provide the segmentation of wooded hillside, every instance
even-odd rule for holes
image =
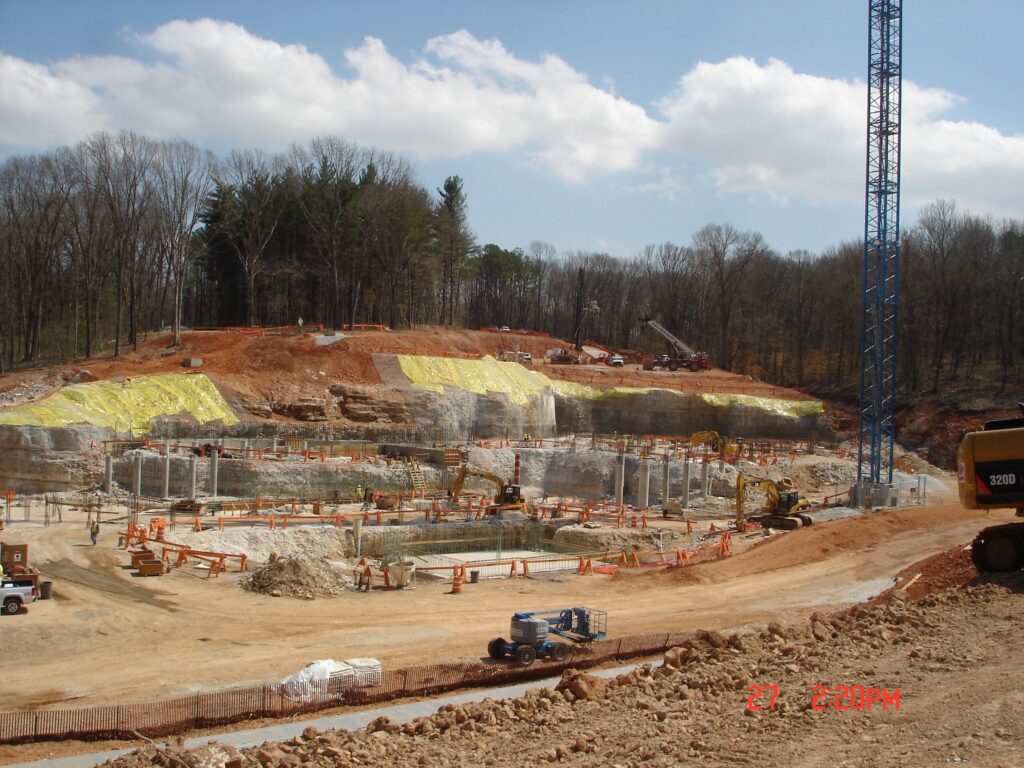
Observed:
[[[652,244],[628,259],[590,252],[558,253],[550,244],[479,244],[469,226],[472,193],[455,174],[433,191],[418,183],[411,165],[399,157],[327,137],[276,156],[245,150],[219,158],[184,141],[160,142],[127,132],[95,135],[79,144],[41,155],[10,158],[0,170],[0,370],[45,359],[87,356],[109,349],[116,354],[152,329],[207,325],[381,322],[396,328],[422,324],[497,325],[543,330],[564,338],[573,336],[578,267],[585,266],[583,335],[617,348],[664,352],[664,342],[637,327],[637,318],[650,314],[694,347],[709,351],[715,365],[780,384],[852,391],[857,386],[861,312],[862,244],[848,241],[820,253],[774,251],[761,235],[726,224],[710,224],[675,243]],[[1024,383],[1024,221],[994,222],[959,210],[953,202],[938,201],[925,208],[916,224],[904,228],[901,269],[900,346],[901,385],[909,392],[933,392],[947,381],[987,380],[1001,388]]]

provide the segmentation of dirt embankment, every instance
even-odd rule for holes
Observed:
[[[1024,602],[1024,580],[1019,576],[1004,586],[982,585],[929,596],[917,604],[900,600],[830,615],[815,614],[809,622],[787,626],[773,622],[763,629],[732,634],[698,631],[690,640],[666,654],[661,665],[644,667],[609,681],[569,671],[555,689],[537,689],[518,699],[444,706],[437,714],[402,724],[381,716],[360,732],[320,732],[310,727],[294,740],[239,751],[213,743],[189,751],[149,746],[109,764],[113,768],[146,768],[152,765],[206,765],[271,768],[295,766],[419,765],[430,766],[485,765],[499,768],[541,764],[569,765],[672,766],[694,763],[710,766],[762,765],[835,766],[971,764],[981,766],[1017,766],[1024,755],[1024,722],[1018,716],[1022,687],[1007,671],[1024,648],[1024,636],[1011,630]]]
[[[843,553],[868,550],[901,534],[930,527],[953,524],[964,518],[965,512],[957,502],[925,507],[916,507],[834,521],[789,532],[782,536],[776,536],[754,546],[741,557],[723,560],[704,567],[701,574],[713,580],[730,580],[742,575],[765,572],[823,561]],[[688,569],[680,568],[669,572],[689,579]]]
[[[532,353],[534,369],[543,371],[548,377],[586,383],[598,388],[618,386],[665,387],[686,392],[729,392],[794,399],[807,397],[794,390],[775,388],[747,377],[716,370],[695,374],[686,372],[642,371],[635,365],[612,369],[605,365],[573,366],[545,365],[545,350],[568,344],[556,338],[449,329],[433,328],[395,332],[356,332],[324,346],[316,343],[312,335],[266,336],[225,332],[185,332],[182,347],[169,350],[170,334],[155,334],[142,343],[138,352],[129,352],[116,359],[108,356],[0,376],[0,393],[10,392],[13,400],[42,397],[71,381],[77,372],[87,370],[92,380],[182,371],[181,360],[186,357],[203,359],[202,370],[244,401],[295,401],[301,398],[325,396],[329,383],[379,387],[382,382],[372,354],[408,354],[477,358],[514,349]]]

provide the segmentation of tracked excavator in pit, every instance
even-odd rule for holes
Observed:
[[[1024,517],[1024,402],[1020,402],[1022,417],[987,421],[981,430],[966,434],[959,449],[958,466],[958,488],[962,506],[971,509],[1015,508],[1017,516]],[[972,542],[972,558],[979,571],[1008,571],[1017,569],[1024,565],[1024,523],[1011,523],[983,529]]]
[[[500,477],[493,473],[480,469],[474,468],[464,464],[460,468],[457,474],[451,490],[452,503],[457,502],[467,477],[477,477],[489,481],[494,484],[496,493],[487,507],[487,514],[500,517],[504,512],[527,512],[527,505],[522,496],[520,485],[506,482]]]

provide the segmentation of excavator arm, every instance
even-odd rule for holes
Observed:
[[[745,520],[745,506],[747,487],[754,488],[763,492],[767,497],[761,511],[763,520],[775,526],[781,522],[781,527],[790,527],[788,520],[796,526],[811,524],[812,519],[802,512],[812,505],[807,499],[801,498],[792,489],[792,481],[787,478],[779,482],[765,478],[748,478],[739,474],[736,486],[736,515],[735,522],[737,529],[742,530]],[[788,507],[783,510],[782,497],[783,492],[788,493],[787,499]]]
[[[453,484],[451,491],[451,498],[456,501],[461,493],[467,477],[476,477],[490,481],[495,485],[496,492],[494,498],[495,502],[502,497],[504,491],[505,483],[500,477],[487,471],[470,467],[466,465],[462,465]]]
[[[656,321],[648,317],[640,318],[640,324],[649,327],[668,341],[677,355],[682,356],[693,356],[697,354],[694,350]]]
[[[705,443],[709,445],[713,451],[719,451],[723,449],[725,442],[724,438],[714,431],[701,431],[690,436],[688,442],[690,450],[700,444]]]

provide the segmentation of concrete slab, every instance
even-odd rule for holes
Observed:
[[[413,558],[418,566],[455,565],[463,564],[470,570],[479,570],[481,579],[508,577],[511,569],[510,565],[495,565],[474,567],[474,563],[496,560],[517,560],[537,558],[545,558],[546,562],[529,563],[529,573],[562,572],[575,570],[578,566],[578,556],[570,554],[562,555],[542,551],[523,549],[503,550],[499,552],[494,550],[454,553]]]

